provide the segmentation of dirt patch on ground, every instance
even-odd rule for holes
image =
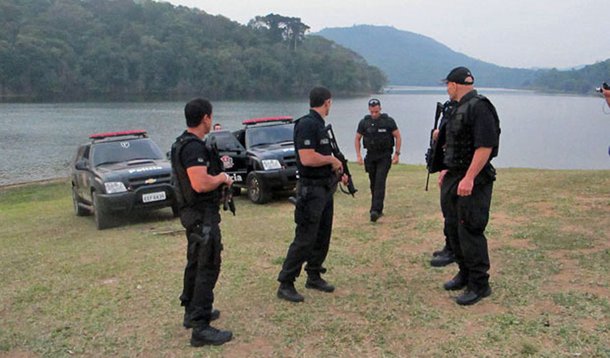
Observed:
[[[272,343],[266,338],[258,336],[248,341],[240,340],[238,336],[233,342],[226,344],[225,352],[225,356],[230,357],[269,357],[273,355],[274,347]]]
[[[534,212],[536,212],[537,216],[542,217],[551,217],[557,214],[555,212],[555,207],[553,203],[554,202],[550,202],[544,201],[543,202],[539,202],[531,203],[528,205],[531,206]]]
[[[0,358],[28,358],[39,357],[39,355],[30,352],[18,351],[12,351],[8,352],[0,352]]]
[[[607,284],[591,282],[592,276],[581,267],[578,260],[568,257],[575,252],[568,250],[561,250],[548,253],[555,262],[559,264],[560,272],[549,277],[548,282],[540,289],[546,293],[565,293],[567,288],[572,291],[583,293],[590,293],[600,297],[610,297],[610,290]],[[585,249],[579,250],[579,254],[592,254],[600,251],[600,247],[593,249]]]

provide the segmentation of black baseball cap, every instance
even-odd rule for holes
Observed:
[[[379,106],[381,103],[379,99],[373,98],[374,99],[370,99],[368,103],[368,106]]]
[[[466,85],[470,85],[474,84],[474,77],[469,69],[465,67],[461,66],[453,69],[450,72],[444,80],[445,83],[449,82],[453,82],[459,84]],[[472,79],[469,83],[467,80],[468,77],[471,77]]]

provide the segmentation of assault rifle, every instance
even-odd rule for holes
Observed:
[[[434,140],[433,135],[434,131],[438,128],[438,122],[440,117],[444,110],[444,105],[437,101],[433,128],[430,135],[430,145],[425,155],[426,162],[427,166],[427,176],[426,180],[425,191],[428,191],[429,181],[430,174],[439,171],[437,162],[439,158],[437,145],[438,139]]]
[[[225,184],[222,184],[220,188],[221,192],[221,200],[223,207],[224,211],[230,210],[234,217],[236,214],[236,210],[235,205],[233,199],[233,193],[232,188]],[[222,171],[224,169],[224,165],[220,158],[219,152],[215,137],[213,137],[210,144],[211,152],[213,157],[217,158],[217,163],[211,165],[218,166],[218,171]]]
[[[221,188],[221,200],[223,204],[223,210],[225,211],[230,210],[234,217],[236,214],[236,210],[235,205],[233,199],[233,189],[228,186],[224,183]]]
[[[343,154],[340,150],[337,143],[331,124],[328,124],[325,129],[329,135],[330,143],[333,155],[342,163],[343,169],[343,173],[347,175],[348,178],[347,189],[346,191],[340,184],[339,186],[341,191],[346,194],[350,194],[353,196],[358,191],[355,187],[352,180],[352,176],[350,172],[347,164],[347,160]],[[339,175],[339,183],[341,177]]]

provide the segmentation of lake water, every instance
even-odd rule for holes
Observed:
[[[68,164],[78,145],[85,142],[90,133],[144,128],[165,152],[184,127],[183,109],[185,102],[14,104],[0,102],[0,185],[69,176]],[[495,105],[500,116],[502,132],[499,157],[493,160],[496,167],[512,167],[558,169],[610,169],[610,110],[601,98],[572,96],[546,95],[528,92],[491,89],[480,89]],[[423,164],[437,100],[443,102],[448,98],[443,88],[400,88],[376,97],[382,101],[382,109],[396,120],[403,138],[401,163]],[[308,111],[307,99],[300,101],[214,101],[214,122],[221,122],[224,128],[233,130],[241,127],[241,121],[247,118],[281,115],[301,116]],[[333,126],[341,148],[349,160],[355,160],[353,141],[358,121],[367,113],[367,97],[346,99],[334,98],[330,115],[327,119]]]

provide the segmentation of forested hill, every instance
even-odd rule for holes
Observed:
[[[256,17],[246,27],[221,16],[212,16],[200,10],[145,0],[1,0],[0,8],[0,96],[4,98],[22,97],[44,99],[70,99],[110,97],[117,99],[134,96],[196,94],[216,98],[272,98],[304,95],[313,85],[326,85],[338,94],[363,94],[379,91],[387,81],[384,74],[377,68],[368,65],[362,57],[319,36],[305,36],[308,26],[298,19],[272,14]]]
[[[382,69],[387,75],[390,83],[398,85],[421,85],[425,86],[438,85],[441,78],[445,77],[449,70],[458,66],[468,66],[475,75],[477,86],[516,88],[522,88],[529,87],[536,76],[536,71],[524,69],[505,68],[478,60],[457,52],[431,38],[414,33],[384,26],[359,25],[347,28],[329,28],[322,30],[318,34],[351,49],[360,54],[370,63]]]
[[[610,83],[610,59],[595,64],[589,65],[577,70],[560,71],[555,69],[543,72],[536,78],[531,87],[533,89],[549,92],[588,93],[592,92],[595,87],[601,87],[602,82],[606,82]]]
[[[384,26],[359,25],[348,28],[327,28],[317,34],[336,42],[362,55],[370,64],[377,66],[387,74],[390,83],[400,85],[437,85],[450,69],[457,66],[467,66],[473,71],[478,86],[530,89],[546,92],[553,92],[587,94],[593,93],[595,87],[599,87],[603,81],[610,82],[610,60],[586,66],[577,70],[568,70],[546,69],[539,70],[519,69],[502,67],[481,61],[456,52],[444,45],[428,37],[414,33]]]

